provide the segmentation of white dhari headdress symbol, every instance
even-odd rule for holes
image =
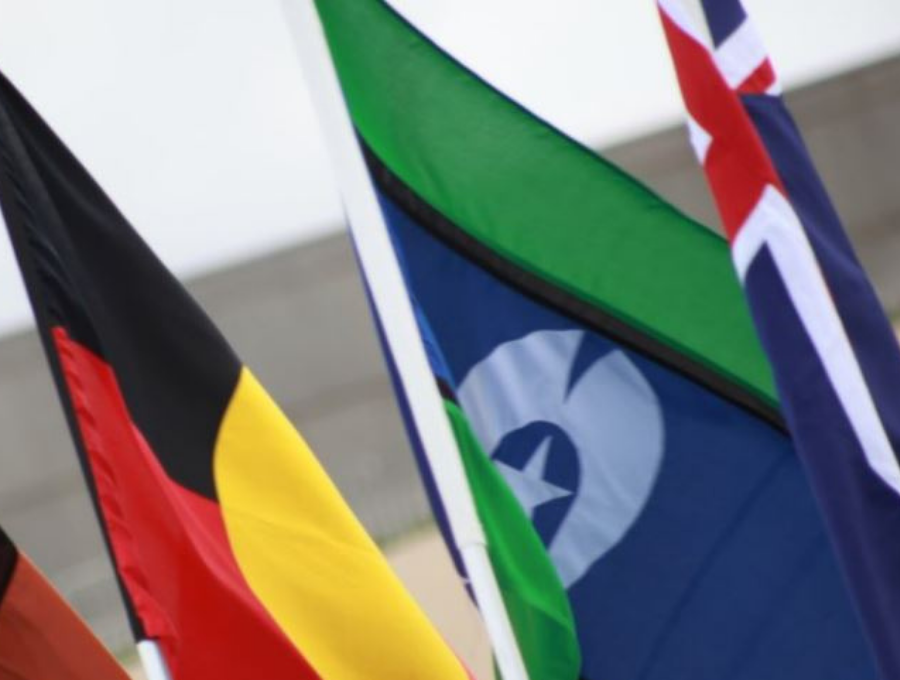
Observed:
[[[578,330],[538,331],[499,346],[470,370],[458,391],[459,400],[485,450],[492,456],[507,435],[538,421],[554,424],[567,434],[578,457],[581,479],[574,499],[548,549],[566,589],[579,580],[594,563],[619,542],[637,518],[650,496],[663,456],[663,417],[657,396],[641,372],[622,351],[613,350],[591,365],[569,389],[570,372],[586,334]],[[529,515],[542,503],[574,493],[543,480],[550,445],[549,438],[539,443],[521,471],[498,461],[498,467]]]

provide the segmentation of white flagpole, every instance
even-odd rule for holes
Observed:
[[[147,680],[173,680],[165,660],[158,645],[155,641],[147,639],[137,642],[137,648],[144,672]]]
[[[529,680],[488,556],[486,539],[479,521],[453,434],[431,371],[399,265],[355,135],[318,15],[313,0],[283,0],[283,6],[307,83],[332,160],[357,252],[368,282],[373,301],[382,321],[385,338],[396,360],[397,371],[447,515],[454,541],[462,557],[477,604],[491,639],[499,669],[505,680]]]

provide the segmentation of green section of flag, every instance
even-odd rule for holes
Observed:
[[[488,542],[491,561],[531,680],[575,680],[580,676],[581,660],[573,616],[566,592],[538,535],[513,494],[478,442],[464,414],[454,402],[444,401]]]
[[[467,233],[523,268],[687,355],[771,404],[777,403],[768,364],[761,350],[723,239],[686,217],[629,176],[528,113],[455,62],[379,0],[318,0],[317,4],[355,125],[379,158],[414,191]]]

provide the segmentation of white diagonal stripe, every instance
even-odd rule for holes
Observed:
[[[783,90],[780,81],[776,79],[765,92],[765,94],[770,96],[777,97],[783,95]]]
[[[720,71],[731,88],[736,89],[748,78],[753,74],[768,57],[765,46],[752,21],[748,18],[714,51],[715,60]]]
[[[686,6],[681,0],[658,0],[658,5],[666,14],[684,33],[688,35],[700,44],[710,49],[711,43],[710,37],[702,31],[700,26]]]
[[[833,302],[823,275],[808,239],[793,209],[783,195],[772,186],[766,186],[753,212],[744,223],[733,243],[733,258],[740,277],[744,279],[749,266],[761,248],[767,246],[799,316],[855,433],[871,469],[895,492],[900,493],[900,467],[864,378],[856,356]]]
[[[709,149],[713,141],[712,137],[693,117],[687,114],[687,124],[690,142],[701,166],[704,165]]]

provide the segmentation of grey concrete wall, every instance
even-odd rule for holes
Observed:
[[[429,514],[396,410],[347,240],[340,235],[198,279],[189,286],[247,363],[299,427],[371,532],[377,537],[391,537],[427,520]],[[126,648],[129,639],[101,542],[39,344],[33,332],[0,340],[0,522],[53,578],[65,594],[113,648]],[[895,167],[900,160],[900,58],[790,94],[789,100],[812,147],[812,153],[889,310],[900,312],[900,228],[900,183]],[[607,151],[607,155],[642,178],[687,211],[710,224],[718,223],[682,129],[674,129]]]

